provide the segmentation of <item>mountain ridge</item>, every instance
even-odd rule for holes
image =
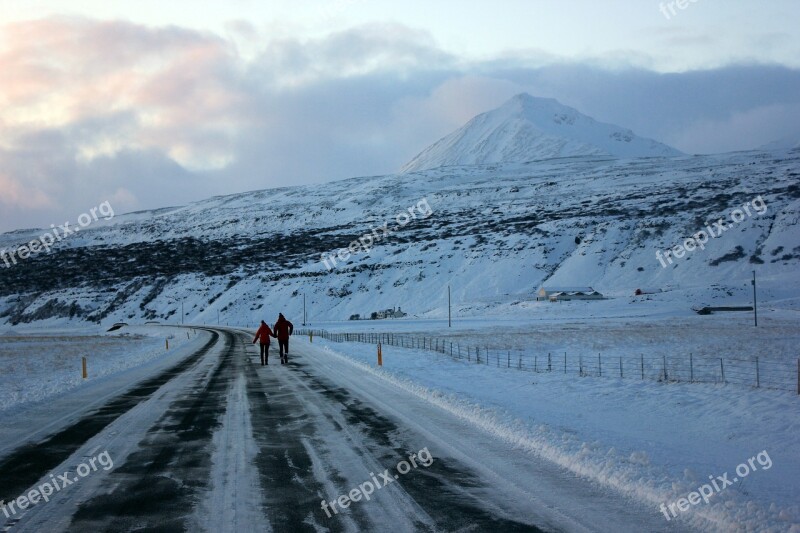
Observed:
[[[796,213],[800,211],[800,153],[776,154],[757,152],[661,159],[613,159],[591,156],[541,162],[440,168],[402,176],[392,175],[218,197],[162,212],[119,215],[110,221],[101,221],[58,243],[49,254],[41,253],[10,268],[0,268],[0,326],[45,321],[57,324],[71,321],[108,322],[145,320],[174,321],[184,300],[188,323],[216,323],[218,311],[223,321],[245,324],[282,309],[287,316],[300,316],[304,293],[313,320],[334,320],[399,305],[414,316],[439,317],[449,284],[460,317],[524,308],[531,313],[548,313],[552,308],[530,304],[541,284],[591,286],[608,296],[630,297],[636,288],[678,288],[683,291],[672,305],[690,313],[690,306],[749,301],[752,270],[759,271],[759,304],[778,300],[791,307],[798,298],[800,254]],[[768,207],[763,215],[754,214],[694,252],[664,268],[657,257],[718,218],[725,217],[760,195]],[[356,253],[329,270],[322,261],[387,222],[398,230],[372,246],[369,253]],[[434,213],[399,228],[396,218],[426,198]],[[0,250],[37,238],[39,232],[0,235]],[[631,312],[651,306],[631,301]]]

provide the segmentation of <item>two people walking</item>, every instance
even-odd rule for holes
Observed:
[[[289,338],[293,332],[293,324],[284,317],[283,314],[279,314],[278,319],[272,329],[262,320],[259,328],[253,340],[254,345],[258,340],[260,344],[261,362],[261,366],[267,366],[269,354],[270,338],[277,338],[278,341],[281,364],[288,364]]]

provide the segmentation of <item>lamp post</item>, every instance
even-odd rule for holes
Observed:
[[[451,312],[451,288],[449,284],[448,286],[448,327],[452,327]]]
[[[756,281],[756,274],[754,270],[753,272],[753,277],[752,281],[753,291],[754,313],[754,322],[756,328],[758,326],[757,317],[757,304]]]

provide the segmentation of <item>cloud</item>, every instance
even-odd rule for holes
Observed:
[[[313,39],[268,38],[246,21],[230,23],[228,37],[176,27],[153,28],[126,22],[59,17],[4,25],[0,31],[0,70],[10,82],[0,86],[0,230],[65,221],[108,199],[119,211],[176,205],[213,195],[395,171],[414,155],[476,114],[491,109],[519,91],[555,98],[601,120],[616,123],[689,152],[720,151],[752,147],[799,132],[800,72],[779,66],[735,65],[708,71],[662,74],[629,66],[647,62],[624,52],[585,62],[566,61],[537,50],[518,50],[480,62],[468,61],[443,51],[427,33],[395,24],[368,24]],[[250,36],[265,44],[240,52],[240,44]]]
[[[700,152],[715,152],[725,149],[749,150],[785,138],[791,138],[800,142],[800,103],[792,105],[770,105],[732,114],[721,119],[702,119],[693,122],[681,132],[681,137],[676,139],[677,143],[696,147]]]
[[[0,189],[3,193],[0,197],[0,202],[8,206],[16,206],[35,209],[48,208],[53,206],[53,200],[41,191],[25,187],[20,183],[14,179],[6,175],[0,174]]]

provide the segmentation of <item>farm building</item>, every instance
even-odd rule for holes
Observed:
[[[399,307],[371,313],[371,319],[374,320],[394,318],[402,318],[408,315],[404,312]]]
[[[602,294],[590,287],[542,287],[537,294],[537,301],[559,301],[582,300],[599,300],[605,298]]]

